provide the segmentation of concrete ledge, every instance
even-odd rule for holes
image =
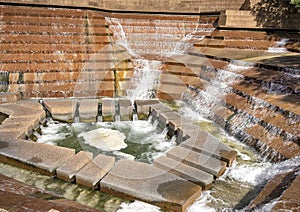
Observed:
[[[98,187],[97,186],[99,182],[114,166],[115,162],[115,158],[113,157],[100,154],[96,157],[78,172],[75,176],[76,179],[76,183],[92,188]]]
[[[201,186],[203,190],[207,190],[207,189],[211,188],[214,179],[213,175],[182,163],[165,156],[161,156],[155,160],[153,164],[154,166],[166,171],[174,174],[182,178],[192,182]]]
[[[98,100],[96,99],[88,99],[84,100],[80,100],[79,113],[80,121],[83,122],[95,122],[97,118],[98,112]]]
[[[154,204],[171,211],[184,211],[201,195],[201,187],[174,175],[166,172],[151,165],[134,161],[126,160],[120,160],[117,164],[100,183],[101,191],[102,191],[125,197],[131,199],[138,199],[149,203]]]
[[[151,105],[156,104],[160,101],[156,100],[135,100],[135,103],[138,116],[139,120],[142,120],[147,119],[150,113],[150,111]]]
[[[51,114],[53,118],[53,119],[66,122],[73,122],[73,117],[74,119],[77,104],[78,100],[74,99],[70,99],[66,100],[62,99],[46,99],[42,101],[44,102],[43,103],[46,108]]]
[[[114,99],[103,98],[102,101],[102,113],[103,121],[114,121],[116,113],[116,100]]]
[[[75,180],[75,177],[76,173],[88,163],[92,160],[93,156],[93,154],[88,152],[83,152],[81,151],[75,155],[69,160],[56,170],[57,174],[57,177],[64,180],[69,181]]]
[[[133,112],[133,106],[132,108],[131,103],[129,99],[120,99],[118,100],[119,104],[119,110],[121,121],[128,121],[132,120]]]
[[[55,170],[68,160],[75,154],[75,150],[66,148],[28,141],[22,140],[12,140],[8,141],[1,141],[1,145],[0,152],[1,161],[13,164],[19,164],[17,165],[23,164],[28,168],[32,170],[36,170],[44,174],[53,175],[55,174]]]
[[[188,165],[206,172],[218,177],[222,175],[226,169],[226,163],[222,161],[216,159],[211,156],[210,156],[200,153],[194,151],[180,146],[177,146],[167,152],[167,157],[169,157],[175,160],[183,163]]]
[[[206,154],[215,158],[221,160],[225,161],[227,164],[227,166],[231,166],[232,162],[236,159],[238,153],[223,143],[213,136],[206,132],[202,131],[200,131],[197,135],[188,139],[180,144],[180,146],[193,150],[197,152]]]

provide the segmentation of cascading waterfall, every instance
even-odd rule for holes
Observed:
[[[9,83],[9,72],[1,71],[0,72],[0,92],[6,92],[8,91]]]
[[[132,83],[129,89],[127,89],[127,94],[128,98],[132,100],[137,99],[150,99],[155,97],[155,92],[154,88],[158,83],[159,76],[161,72],[160,69],[162,63],[159,61],[150,60],[138,59],[134,59],[133,62],[135,66],[134,71],[134,76],[132,80],[131,79]]]

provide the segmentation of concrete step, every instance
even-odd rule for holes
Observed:
[[[26,168],[30,170],[37,171],[43,174],[51,175],[55,175],[55,170],[71,158],[75,154],[75,150],[62,147],[54,146],[30,141],[10,139],[0,143],[3,148],[0,148],[0,159],[1,161]]]
[[[73,122],[73,117],[74,119],[76,109],[78,102],[78,100],[74,99],[66,99],[68,100],[60,99],[45,99],[44,98],[43,103],[45,107],[50,113],[51,114],[53,119],[67,122]]]
[[[226,168],[226,163],[222,161],[216,159],[211,156],[209,156],[205,154],[196,152],[190,149],[185,148],[181,146],[178,146],[173,148],[167,152],[167,157],[171,158],[177,161],[181,162],[185,164],[201,170],[211,174],[215,176],[215,177],[219,177],[225,172]]]
[[[182,178],[192,182],[201,186],[203,190],[205,190],[210,189],[214,180],[214,179],[213,175],[182,163],[165,156],[162,156],[154,160],[153,165],[156,167],[176,175]]]
[[[79,109],[78,113],[79,111],[80,122],[96,122],[98,113],[98,106],[99,102],[98,99],[84,99],[86,100],[81,100],[80,99],[79,104],[80,102]]]
[[[77,184],[83,185],[92,188],[96,188],[98,185],[100,180],[114,167],[115,163],[115,159],[114,157],[100,154],[97,156],[80,170],[80,171],[75,174],[75,180]]]
[[[254,126],[247,129],[245,129],[245,132],[253,138],[261,142],[255,145],[259,150],[262,154],[266,155],[267,157],[276,161],[292,158],[296,157],[300,155],[300,149],[299,145],[291,141],[288,141],[277,135],[274,135],[260,125],[254,125]]]
[[[206,154],[215,158],[226,162],[227,166],[231,166],[233,161],[235,160],[237,156],[237,152],[232,149],[213,136],[208,133],[204,131],[200,131],[197,136],[194,136],[181,143],[180,146],[187,148],[200,153]]]
[[[178,177],[178,176],[168,173],[151,165],[134,161],[126,160],[121,160],[116,165],[101,181],[100,184],[101,191],[131,199],[138,199],[158,206],[171,211],[184,211],[201,195],[201,187],[197,185]]]
[[[89,152],[85,152],[81,151],[72,157],[66,162],[56,170],[57,176],[57,177],[66,181],[75,181],[75,175],[86,165],[93,159],[93,154]]]

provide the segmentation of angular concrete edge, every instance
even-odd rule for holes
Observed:
[[[94,122],[97,120],[98,110],[99,100],[97,99],[84,99],[79,101],[80,105],[79,106],[79,113],[80,121],[83,122]]]
[[[201,170],[211,174],[215,176],[215,177],[219,177],[225,172],[226,168],[226,163],[207,155],[200,153],[194,151],[180,146],[176,146],[167,152],[167,157],[169,157],[173,159],[174,160],[181,162],[185,164]]]
[[[56,170],[57,176],[57,177],[66,181],[70,181],[75,180],[75,176],[80,170],[82,168],[87,164],[93,159],[93,154],[89,152],[85,152],[81,151],[72,157],[66,162]]]
[[[55,170],[68,160],[75,155],[75,150],[62,147],[55,146],[23,140],[10,140],[9,142],[5,141],[1,141],[0,156],[0,161],[8,163],[22,167],[32,170],[37,171],[43,174],[51,175],[55,175]]]
[[[206,190],[211,188],[214,181],[214,177],[213,175],[203,171],[174,160],[170,158],[165,156],[162,156],[154,160],[153,166],[154,166],[163,170],[169,172],[189,181],[190,181],[201,186],[203,190]]]
[[[51,115],[52,115],[53,119],[66,122],[72,122],[75,115],[75,112],[78,104],[78,100],[76,99],[44,99],[43,102],[44,107],[48,110]]]
[[[171,211],[184,211],[201,195],[201,187],[172,174],[168,173],[149,164],[147,164],[129,160],[121,160],[116,165],[100,182],[101,191],[124,197],[124,198],[141,200],[158,206]]]
[[[180,146],[190,149],[197,152],[209,155],[217,159],[225,161],[227,164],[227,166],[231,166],[233,162],[237,157],[237,151],[235,151],[210,134],[204,131],[199,131],[197,136],[191,137],[181,143]]]
[[[115,159],[114,157],[100,154],[97,156],[80,170],[77,174],[76,172],[75,179],[76,183],[85,186],[92,188],[96,188],[98,184],[101,179],[114,167],[115,163]]]

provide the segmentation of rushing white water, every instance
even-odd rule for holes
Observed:
[[[132,83],[130,87],[127,91],[127,97],[132,101],[135,99],[150,99],[155,97],[155,89],[158,83],[158,80],[161,72],[160,68],[162,64],[160,61],[149,60],[141,59],[135,59],[134,61],[133,59],[134,67],[134,77],[131,79]]]
[[[275,47],[269,47],[267,52],[272,53],[285,53],[287,52],[287,48],[286,50],[285,46],[289,40],[290,39],[286,39],[284,38],[277,42],[276,43],[277,46]]]

